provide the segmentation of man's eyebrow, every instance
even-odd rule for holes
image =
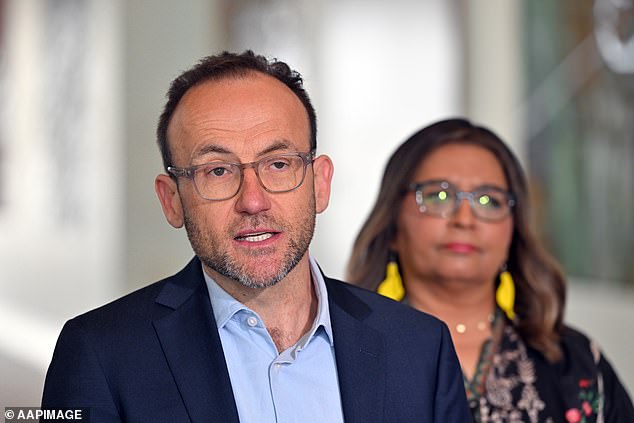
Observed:
[[[213,153],[226,154],[231,154],[233,153],[229,150],[221,146],[213,144],[207,144],[195,152],[194,156],[202,156]]]
[[[203,156],[214,153],[219,154],[224,154],[229,155],[234,154],[234,152],[224,147],[220,146],[216,144],[208,144],[203,146],[195,152],[194,157],[198,157]],[[282,139],[276,141],[259,152],[257,155],[261,157],[270,153],[275,152],[282,150],[289,150],[291,146],[290,142]]]
[[[271,145],[262,150],[258,153],[258,156],[263,156],[268,154],[274,152],[281,150],[289,150],[290,148],[290,144],[288,141],[284,140],[278,140]]]

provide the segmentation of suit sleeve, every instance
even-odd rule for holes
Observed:
[[[94,347],[90,342],[90,338],[77,319],[67,322],[62,330],[57,342],[51,363],[48,369],[45,381],[42,400],[42,409],[77,408],[88,409],[90,423],[108,423],[121,422],[116,406],[100,361]]]
[[[470,414],[466,398],[462,373],[449,332],[445,324],[443,322],[441,333],[441,345],[438,360],[438,369],[436,385],[434,421],[439,423],[444,422],[471,422],[472,418]]]

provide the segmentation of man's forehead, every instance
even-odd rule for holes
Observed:
[[[282,82],[271,76],[258,72],[253,71],[242,75],[231,75],[226,77],[204,80],[190,88],[182,97],[176,109],[183,108],[201,101],[217,103],[221,105],[228,99],[236,99],[248,94],[252,96],[255,94],[267,95],[273,97],[281,97],[290,100],[294,100],[302,106],[301,102],[292,90]]]
[[[177,107],[168,127],[168,136],[174,156],[181,156],[184,160],[183,153],[190,160],[206,150],[215,149],[234,150],[236,140],[242,140],[246,142],[263,141],[263,145],[253,145],[253,151],[267,148],[267,144],[284,140],[291,144],[298,144],[295,149],[306,150],[310,147],[310,126],[307,113],[302,102],[286,85],[274,78],[263,74],[254,73],[241,77],[206,81],[191,88],[183,97]]]
[[[282,114],[302,114],[308,122],[308,114],[302,102],[290,88],[280,81],[268,75],[256,72],[252,72],[245,75],[204,81],[190,88],[183,96],[178,104],[170,121],[169,129],[175,121],[184,117],[194,118],[214,114],[219,116],[228,115],[235,119],[237,114],[239,118],[246,113],[257,113],[261,107],[267,107]]]

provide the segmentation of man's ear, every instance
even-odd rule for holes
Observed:
[[[326,209],[329,203],[332,177],[334,172],[334,167],[330,158],[324,154],[314,159],[312,166],[313,166],[314,180],[314,188],[316,203],[316,212],[321,213]]]
[[[163,174],[159,174],[155,180],[155,190],[161,204],[163,212],[169,224],[176,228],[182,227],[184,223],[184,214],[179,191],[175,180],[167,175]]]

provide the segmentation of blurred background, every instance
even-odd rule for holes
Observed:
[[[282,59],[301,72],[315,104],[319,121],[318,152],[331,155],[335,165],[331,207],[319,217],[312,252],[329,276],[342,277],[353,240],[374,201],[385,162],[397,145],[419,128],[443,117],[464,115],[497,131],[512,147],[527,170],[533,188],[535,224],[551,252],[561,261],[569,277],[568,322],[582,329],[601,344],[631,393],[634,389],[634,259],[634,0],[509,1],[505,0],[187,0],[0,0],[0,406],[38,406],[44,375],[63,321],[181,269],[192,254],[184,232],[167,226],[152,188],[155,175],[163,170],[153,134],[169,82],[201,57],[221,51],[250,49]]]

